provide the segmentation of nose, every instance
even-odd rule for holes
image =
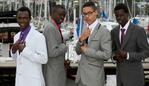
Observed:
[[[63,20],[64,20],[65,16],[61,16],[60,19]]]
[[[116,19],[119,20],[122,18],[120,16],[116,16]]]

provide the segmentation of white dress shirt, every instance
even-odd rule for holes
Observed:
[[[93,31],[96,26],[99,22],[99,20],[97,19],[90,25],[87,24],[87,26],[91,31],[91,35]]]
[[[121,29],[125,29],[124,34],[125,35],[128,29],[128,27],[130,23],[130,22],[129,20],[123,28],[120,24],[119,34],[120,32],[119,36],[119,40],[121,44],[121,36],[122,32],[121,34]]]
[[[129,20],[123,28],[120,24],[119,34],[120,32],[119,37],[120,43],[121,41],[121,36],[122,32],[121,34],[121,29],[125,29],[124,34],[125,36],[128,29],[130,22]],[[126,58],[128,61],[129,57],[129,53],[127,51],[127,58]]]

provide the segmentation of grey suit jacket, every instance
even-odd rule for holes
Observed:
[[[43,66],[43,71],[45,79],[46,85],[47,86],[65,86],[66,78],[66,74],[65,70],[64,65],[65,54],[67,50],[67,46],[63,43],[62,42],[61,35],[54,22],[53,21],[52,19],[51,21],[49,21],[47,26],[45,28],[43,33],[46,39],[47,48],[48,56],[48,60],[47,64]]]
[[[81,59],[79,63],[76,79],[76,83],[77,83],[81,80],[82,83],[87,86],[104,86],[104,60],[108,60],[110,58],[112,50],[111,47],[111,39],[110,32],[106,29],[102,25],[99,27],[100,24],[99,24],[95,26],[97,27],[93,30],[93,31],[88,40],[88,46],[89,48],[84,52],[86,53],[81,54]],[[80,47],[79,43],[77,43],[76,47],[76,51],[79,55],[80,53]]]
[[[148,57],[149,55],[149,46],[147,42],[147,39],[146,34],[143,28],[138,26],[131,23],[130,24],[126,33],[122,47],[121,46],[122,50],[123,50],[129,53],[129,59],[121,63],[117,63],[117,82],[118,86],[122,86],[122,85],[119,84],[124,84],[123,86],[143,86],[144,82],[144,73],[141,61]],[[112,47],[113,53],[119,49],[120,49],[119,32],[119,26],[118,26],[111,31],[112,39]]]

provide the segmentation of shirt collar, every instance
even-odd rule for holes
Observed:
[[[53,18],[52,20],[57,27],[59,30],[60,28],[60,24],[57,24],[55,20]]]
[[[21,31],[19,40],[20,42],[24,42],[31,28],[30,24],[25,30]]]
[[[86,26],[90,28],[88,29],[91,29],[92,32],[93,30],[99,22],[97,18],[91,25],[86,24],[88,25]]]
[[[21,32],[25,33],[28,32],[31,27],[30,24],[29,26],[21,30]]]
[[[130,23],[130,19],[123,28],[120,24],[120,29],[122,29],[122,28],[126,30],[127,30]]]

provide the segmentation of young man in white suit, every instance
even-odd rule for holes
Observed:
[[[17,33],[14,37],[14,43],[11,48],[11,56],[15,59],[17,64],[16,65],[16,75],[15,86],[45,86],[45,84],[42,72],[42,64],[44,64],[46,63],[48,59],[47,56],[47,52],[45,39],[43,35],[39,32],[35,30],[35,27],[30,25],[31,16],[31,12],[30,12],[29,8],[25,7],[22,7],[18,9],[17,14],[17,21],[20,26],[20,32]]]
[[[104,27],[100,24],[98,18],[97,20],[98,12],[97,7],[94,2],[86,2],[83,6],[82,11],[84,19],[87,24],[87,28],[84,28],[81,37],[80,36],[78,43],[77,41],[76,50],[77,54],[81,54],[81,59],[79,63],[76,79],[76,84],[77,82],[78,86],[104,86],[104,60],[108,60],[110,58],[112,49],[111,48],[111,39],[110,32]]]

